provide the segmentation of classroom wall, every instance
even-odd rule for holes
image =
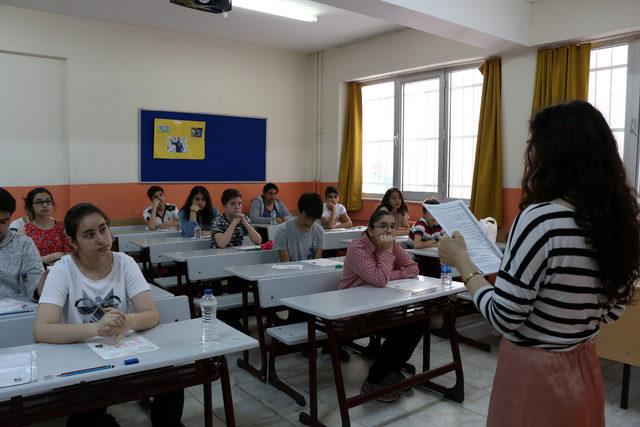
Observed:
[[[27,111],[41,99],[50,105],[58,102],[58,110],[63,114],[64,143],[68,148],[68,154],[60,156],[63,150],[55,150],[56,156],[46,154],[53,143],[44,141],[26,127],[26,133],[15,137],[21,143],[20,154],[3,158],[0,186],[8,186],[21,195],[31,186],[40,183],[61,186],[70,204],[85,198],[96,199],[97,191],[106,195],[103,203],[118,205],[105,207],[115,216],[137,216],[146,203],[145,186],[138,184],[139,172],[138,111],[140,107],[207,113],[267,117],[267,180],[312,188],[314,177],[314,126],[315,58],[311,55],[254,45],[47,13],[0,5],[0,70],[20,57],[32,63],[61,62],[62,93],[54,91],[42,92],[28,87],[30,82],[40,82],[29,73],[14,73],[13,79],[26,88],[25,96],[11,95],[12,111]],[[167,185],[170,199],[181,204],[190,185]],[[253,195],[259,186],[242,186]],[[238,167],[242,167],[242,159],[238,159]],[[67,208],[59,203],[60,211]]]

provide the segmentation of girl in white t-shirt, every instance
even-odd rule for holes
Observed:
[[[51,269],[41,290],[34,335],[36,342],[63,344],[81,341],[95,336],[112,337],[117,341],[123,337],[128,330],[147,330],[159,324],[159,315],[152,299],[149,286],[134,260],[126,254],[111,251],[112,239],[108,224],[108,219],[100,209],[90,204],[83,203],[70,208],[65,217],[63,225],[74,253],[62,257]],[[184,398],[182,390],[155,396],[151,416],[153,426],[167,426],[180,425]],[[68,418],[67,426],[103,426],[116,425],[113,417],[107,414],[105,407],[72,415]]]

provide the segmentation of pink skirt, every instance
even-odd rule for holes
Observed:
[[[568,352],[556,352],[533,348],[519,346],[503,338],[499,348],[497,367],[493,383],[487,423],[489,427],[537,426],[552,427],[600,427],[605,425],[604,410],[604,387],[596,349],[594,342],[586,342]]]

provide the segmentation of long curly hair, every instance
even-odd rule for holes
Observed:
[[[393,187],[386,191],[384,195],[376,209],[378,209],[382,207],[386,208],[390,212],[394,211],[390,202],[391,196],[396,192],[399,196],[401,201],[401,205],[397,211],[400,214],[404,214],[408,212],[408,207],[405,201],[402,193],[399,188]]]
[[[599,268],[604,292],[610,303],[626,303],[632,301],[635,281],[640,277],[640,231],[638,194],[627,182],[625,171],[614,136],[602,114],[589,103],[582,101],[575,101],[546,108],[538,113],[530,122],[530,137],[525,154],[525,171],[522,183],[524,197],[520,207],[561,198],[575,207],[577,225],[588,233],[588,243],[594,247]]]

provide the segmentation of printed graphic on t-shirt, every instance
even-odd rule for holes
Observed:
[[[93,298],[88,295],[83,291],[82,298],[76,300],[74,305],[82,318],[83,323],[92,323],[99,322],[105,313],[103,309],[106,308],[119,308],[121,303],[121,298],[114,294],[113,289],[109,289],[108,293],[104,296],[97,296]]]

